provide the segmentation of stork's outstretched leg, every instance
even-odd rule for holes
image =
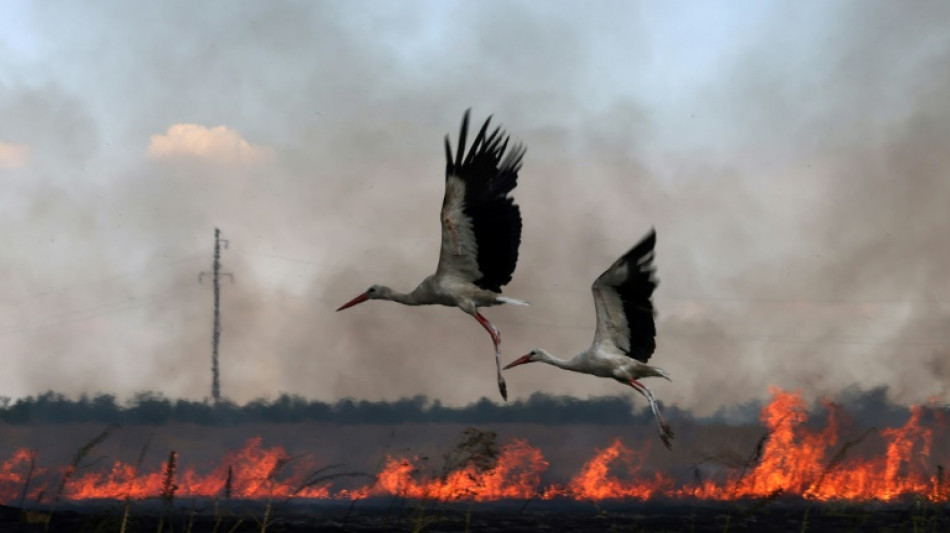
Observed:
[[[488,331],[491,336],[496,352],[498,354],[500,350],[499,348],[501,340],[499,330],[486,318],[476,310],[473,315],[483,327]]]
[[[672,429],[661,414],[653,393],[645,386],[634,378],[629,381],[630,386],[643,395],[649,402],[654,415],[657,422],[661,439],[664,444],[668,449],[672,450],[672,444],[671,442],[674,437],[674,433]]]
[[[490,334],[494,345],[496,362],[497,379],[499,390],[504,400],[507,401],[507,386],[501,372],[500,355],[500,333],[496,327],[486,318],[476,310],[473,315],[478,321]]]

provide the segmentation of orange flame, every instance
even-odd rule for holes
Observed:
[[[673,480],[658,472],[653,475],[652,479],[643,479],[631,482],[618,479],[609,474],[610,464],[618,459],[625,465],[628,474],[635,477],[639,474],[645,461],[645,453],[638,453],[625,447],[618,437],[612,445],[596,454],[594,458],[583,466],[580,473],[570,481],[565,489],[551,487],[542,495],[546,500],[555,497],[573,497],[586,500],[625,499],[647,500],[652,496],[672,487]]]
[[[198,474],[192,466],[178,472],[174,481],[178,486],[176,497],[195,496],[212,497],[222,495],[227,481],[229,465],[235,474],[231,483],[231,496],[235,498],[297,497],[310,498],[328,498],[330,494],[327,487],[300,487],[303,480],[301,473],[310,465],[301,460],[294,462],[282,447],[265,448],[261,446],[262,438],[256,437],[249,440],[240,451],[225,456],[220,465],[211,472],[204,475]],[[72,479],[65,487],[64,497],[74,500],[97,499],[147,498],[156,496],[161,492],[166,463],[154,472],[137,474],[134,466],[117,460],[109,472],[90,472]],[[283,471],[287,468],[292,472],[289,476]]]
[[[13,455],[7,460],[0,464],[0,503],[5,503],[14,501],[27,484],[27,480],[29,465],[34,457],[35,451],[24,448],[15,451]],[[33,475],[44,475],[45,469],[40,468],[36,468]],[[35,492],[43,489],[34,489],[34,494],[30,495],[35,499]]]
[[[548,466],[539,449],[535,448],[520,440],[502,448],[497,463],[493,468],[480,472],[472,465],[449,473],[445,476],[435,478],[424,476],[418,480],[414,475],[418,469],[410,461],[390,457],[382,472],[378,475],[376,487],[368,491],[367,495],[397,495],[415,499],[460,500],[459,499],[482,501],[505,499],[526,499],[536,495],[540,484],[540,475]]]
[[[638,450],[627,448],[618,437],[604,450],[598,450],[568,483],[542,485],[541,478],[548,465],[540,450],[519,439],[503,447],[494,467],[481,471],[472,465],[439,475],[425,474],[419,460],[390,457],[374,482],[355,489],[331,491],[330,481],[312,483],[305,473],[315,471],[315,465],[305,457],[292,458],[282,447],[263,447],[261,438],[250,439],[241,450],[229,454],[208,474],[199,474],[191,464],[175,472],[176,497],[221,497],[227,484],[231,497],[249,499],[273,498],[358,499],[377,496],[397,496],[417,499],[485,501],[534,498],[571,498],[583,500],[674,498],[729,500],[787,494],[813,500],[892,501],[912,494],[938,502],[950,501],[950,485],[936,465],[950,462],[947,449],[941,457],[932,457],[936,442],[946,443],[947,417],[936,410],[913,406],[909,420],[901,427],[879,430],[863,446],[861,453],[851,452],[857,441],[838,444],[845,414],[833,404],[826,404],[829,414],[823,428],[810,429],[802,395],[772,388],[772,400],[760,415],[769,435],[747,467],[701,481],[679,481],[671,475],[647,468],[647,457],[652,439]],[[156,497],[161,493],[166,465],[152,472],[137,472],[136,466],[116,460],[108,471],[74,475],[65,486],[63,497],[72,500],[142,498]],[[21,448],[0,465],[0,503],[16,502],[26,485],[33,451]],[[45,479],[46,487],[54,486],[49,479],[65,472],[36,467],[33,473],[35,480]],[[44,487],[40,481],[31,481],[33,499]],[[935,433],[945,439],[935,441]],[[868,453],[876,447],[880,453]]]
[[[763,409],[760,418],[768,430],[768,438],[762,449],[758,463],[749,473],[729,480],[724,484],[708,483],[698,489],[694,496],[712,499],[733,499],[747,497],[764,497],[779,493],[807,496],[807,492],[820,477],[827,460],[826,455],[828,450],[837,443],[837,429],[836,410],[832,409],[828,425],[820,432],[813,433],[802,427],[807,420],[805,404],[800,395],[770,388],[773,397],[772,402]]]

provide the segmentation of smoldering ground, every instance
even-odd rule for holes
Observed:
[[[220,226],[231,243],[222,258],[235,283],[223,286],[222,393],[238,401],[285,391],[328,400],[346,396],[380,399],[423,393],[457,405],[494,392],[490,340],[472,319],[457,311],[369,303],[337,315],[333,309],[375,281],[408,290],[435,267],[442,188],[442,135],[456,136],[461,112],[471,105],[476,122],[490,113],[529,148],[515,197],[522,207],[524,230],[519,267],[505,293],[532,301],[533,307],[486,311],[501,328],[506,359],[539,345],[566,356],[586,347],[594,327],[589,282],[652,226],[657,228],[659,348],[655,359],[676,381],[656,384],[658,397],[699,413],[766,395],[766,384],[801,388],[813,397],[852,385],[889,384],[898,402],[919,402],[947,392],[945,364],[948,300],[943,198],[947,198],[948,85],[947,6],[939,2],[785,5],[732,17],[728,5],[707,7],[607,4],[584,10],[573,4],[414,4],[402,10],[371,3],[359,6],[323,3],[248,6],[172,3],[137,7],[103,1],[91,9],[65,4],[24,7],[22,28],[1,47],[0,142],[30,149],[1,170],[10,195],[4,195],[0,329],[7,370],[0,379],[4,393],[15,397],[51,388],[73,394],[103,390],[126,396],[143,389],[200,399],[210,387],[210,289],[196,275],[210,268],[212,229]],[[616,383],[528,366],[508,375],[511,393],[519,398],[538,390],[581,396],[616,392]]]

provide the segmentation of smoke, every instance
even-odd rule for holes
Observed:
[[[222,285],[221,394],[238,402],[287,392],[329,402],[345,397],[377,400],[424,394],[452,406],[495,393],[490,339],[473,319],[456,310],[368,303],[339,314],[332,310],[377,281],[407,291],[433,270],[437,259],[444,133],[455,139],[462,110],[472,106],[474,121],[491,114],[529,148],[515,195],[525,217],[521,259],[506,293],[533,302],[530,308],[492,308],[485,313],[501,328],[506,361],[539,345],[566,357],[585,348],[594,334],[590,282],[649,229],[657,227],[659,348],[652,362],[671,372],[674,382],[654,385],[659,399],[703,414],[765,396],[767,384],[803,389],[813,399],[848,387],[888,385],[894,399],[907,404],[946,394],[947,249],[943,233],[950,116],[946,6],[940,3],[791,5],[738,14],[727,4],[712,11],[601,3],[594,12],[569,4],[413,4],[397,9],[381,4],[284,3],[255,5],[170,3],[139,6],[105,2],[90,10],[67,4],[35,6],[23,22],[34,38],[0,48],[0,64],[11,80],[0,84],[0,146],[18,146],[17,165],[0,165],[5,185],[0,286],[0,344],[8,366],[0,385],[12,397],[52,389],[71,394],[105,391],[125,397],[146,389],[195,400],[209,395],[211,288],[197,283],[198,272],[210,270],[214,226],[230,241],[221,263],[236,279]],[[531,365],[507,374],[512,396],[525,399],[535,391],[577,396],[625,393],[613,382]]]

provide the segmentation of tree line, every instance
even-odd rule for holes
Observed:
[[[298,395],[282,394],[274,399],[256,399],[243,405],[224,399],[216,403],[206,400],[170,399],[158,393],[146,392],[137,394],[125,402],[119,402],[114,394],[83,395],[75,400],[53,390],[41,394],[15,399],[0,396],[0,421],[10,424],[64,423],[105,423],[155,425],[173,423],[188,423],[202,425],[222,425],[313,422],[347,424],[455,423],[464,424],[507,423],[570,424],[634,424],[653,421],[648,407],[636,404],[634,399],[626,396],[608,396],[585,399],[536,393],[524,400],[498,404],[484,398],[463,407],[447,406],[421,395],[394,401],[375,401],[344,399],[331,403],[307,399]],[[667,415],[676,417],[680,410],[668,408]]]
[[[224,425],[315,422],[337,424],[453,423],[469,425],[503,423],[628,425],[654,422],[649,406],[638,397],[631,395],[602,396],[583,399],[567,396],[556,396],[538,392],[525,399],[499,404],[484,397],[466,406],[448,406],[422,395],[391,401],[372,401],[347,398],[331,403],[307,399],[298,395],[282,394],[273,399],[260,398],[241,405],[224,398],[216,403],[209,400],[170,399],[156,392],[143,392],[121,402],[113,394],[99,393],[73,399],[52,390],[41,394],[16,399],[0,396],[0,422],[9,424],[84,423],[156,425],[174,423],[186,423],[202,425]],[[851,386],[840,392],[833,401],[846,412],[851,422],[864,426],[897,426],[907,420],[910,409],[889,400],[887,386],[866,389]],[[757,425],[764,401],[757,400],[735,405],[725,406],[712,415],[697,416],[674,405],[663,405],[664,414],[672,421],[708,424]],[[828,415],[828,404],[817,400],[809,409],[811,422],[821,424]],[[950,417],[950,406],[940,404],[927,406]]]

